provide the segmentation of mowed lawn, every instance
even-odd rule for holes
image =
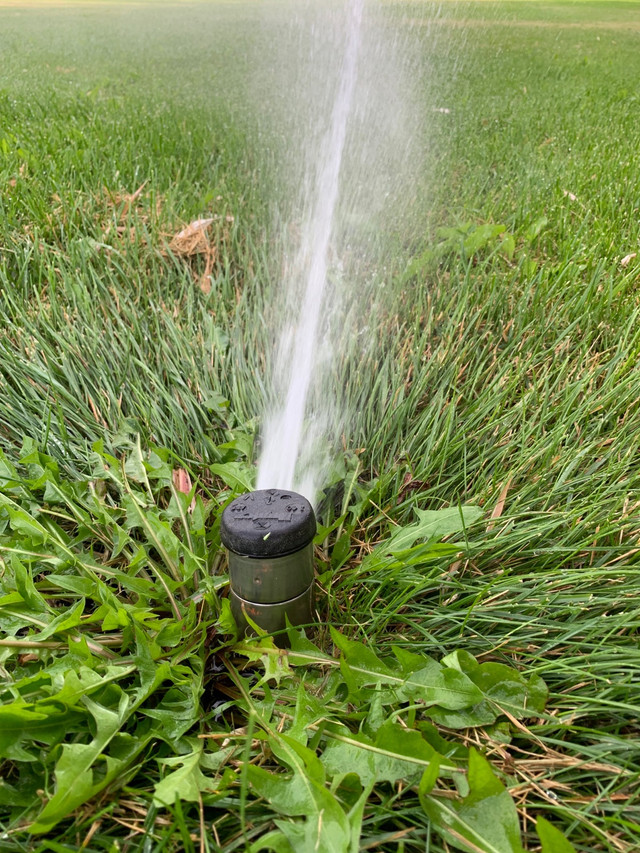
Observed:
[[[287,107],[287,92],[269,90],[266,72],[294,11],[284,2],[45,2],[0,2],[0,443],[0,701],[0,850],[266,850],[277,821],[302,826],[269,792],[260,770],[289,779],[296,759],[276,738],[309,720],[309,744],[321,757],[340,724],[364,739],[381,720],[372,696],[337,688],[326,702],[327,730],[298,699],[302,675],[258,682],[269,653],[253,652],[257,669],[240,674],[243,658],[224,637],[225,559],[219,543],[219,511],[233,494],[250,487],[259,438],[266,365],[273,341],[270,313],[282,268],[283,232],[298,227],[286,191],[287,137],[274,117]],[[525,850],[541,850],[535,820],[547,818],[580,851],[635,851],[640,847],[639,748],[640,410],[640,3],[636,2],[397,2],[379,7],[412,53],[411,99],[420,116],[413,191],[389,202],[389,215],[373,242],[363,221],[353,239],[376,244],[364,272],[384,284],[370,311],[365,349],[345,330],[334,385],[346,418],[343,451],[319,508],[319,649],[334,653],[329,626],[384,658],[393,647],[439,659],[458,651],[543,679],[549,690],[546,708],[463,728],[441,714],[433,726],[411,702],[388,699],[391,720],[460,763],[476,747],[511,794]],[[498,850],[448,834],[430,803],[459,802],[468,789],[455,773],[426,794],[418,776],[373,782],[356,823],[360,781],[335,775],[326,787],[356,826],[352,850]],[[442,546],[392,558],[374,549],[421,511],[466,505],[480,506],[483,515]],[[212,220],[204,233],[184,230],[203,217]],[[308,779],[321,773],[306,753]],[[92,754],[86,768],[67,761]],[[194,492],[180,495],[187,472]]]

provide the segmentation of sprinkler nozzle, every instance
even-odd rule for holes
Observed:
[[[229,555],[230,599],[232,612],[241,634],[249,627],[247,616],[261,628],[270,633],[281,631],[286,628],[286,618],[293,625],[307,624],[313,620],[313,586],[314,574],[312,541],[316,531],[316,520],[310,503],[302,496],[292,491],[269,489],[254,491],[237,498],[224,509],[221,521],[221,537]]]

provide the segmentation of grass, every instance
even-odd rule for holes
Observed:
[[[638,586],[639,258],[622,259],[638,251],[640,188],[636,172],[640,4],[592,1],[588,3],[447,3],[431,28],[431,7],[408,2],[392,6],[401,28],[406,17],[431,69],[424,95],[429,150],[415,168],[420,191],[396,214],[379,249],[387,295],[372,315],[366,359],[356,367],[349,351],[336,369],[346,409],[358,412],[347,435],[344,474],[321,508],[327,526],[345,510],[345,553],[335,531],[319,549],[333,571],[322,578],[322,618],[382,653],[393,644],[439,656],[459,649],[542,676],[551,690],[546,715],[511,727],[509,744],[493,727],[458,732],[460,743],[479,745],[506,780],[519,809],[527,849],[538,849],[532,821],[542,813],[582,851],[632,851],[638,848]],[[57,514],[94,512],[86,477],[102,482],[92,445],[99,439],[114,457],[157,446],[166,466],[189,468],[202,502],[200,523],[179,521],[198,569],[187,582],[189,595],[198,595],[198,575],[221,577],[215,517],[230,492],[210,471],[211,463],[245,465],[241,451],[220,447],[231,438],[250,448],[259,416],[270,299],[278,273],[278,234],[273,210],[283,203],[275,156],[252,122],[252,92],[247,71],[263,37],[250,3],[0,8],[4,78],[0,95],[0,352],[0,442],[14,463],[26,437],[56,460],[69,505]],[[242,757],[216,793],[163,808],[151,798],[172,750],[140,735],[141,766],[76,810],[47,835],[54,849],[121,850],[246,849],[273,827],[273,811],[251,791],[244,769],[262,743],[246,735],[243,715],[224,732],[239,737]],[[93,571],[121,528],[130,532],[117,568],[133,562],[138,539],[148,548],[144,592],[124,573],[117,582],[126,607],[142,597],[152,631],[171,631],[162,578],[198,643],[187,663],[203,684],[206,632],[219,608],[216,584],[205,588],[210,615],[193,615],[172,584],[170,566],[187,558],[181,550],[162,556],[149,531],[132,522],[107,482],[110,516],[84,532],[59,516],[61,549],[83,538],[81,562]],[[366,559],[395,526],[411,523],[415,507],[434,509],[469,502],[486,511],[455,554],[389,570]],[[359,849],[445,850],[413,790],[380,784],[363,819]],[[461,242],[437,258],[438,228],[471,227],[500,222],[515,241],[512,255],[489,242],[468,253]],[[37,652],[19,646],[3,648],[0,663],[14,684],[70,654],[64,630],[60,647]],[[169,249],[171,238],[191,220],[216,216],[211,230],[212,278],[202,287],[207,255],[184,256]],[[32,605],[46,623],[60,604],[106,599],[106,590],[62,589],[26,559],[46,602]],[[121,624],[93,625],[86,610],[86,635],[96,642],[122,637],[118,660],[144,672],[144,657]],[[144,509],[161,524],[180,517],[180,504],[164,468]],[[2,806],[5,831],[0,850],[45,849],[22,829],[29,808]],[[169,682],[195,714],[201,698],[188,696],[182,660],[172,659]],[[25,642],[34,625],[3,616],[5,636]],[[34,483],[43,463],[27,455],[16,477]],[[23,767],[21,784],[41,786],[36,759]],[[15,594],[13,563],[4,555],[4,594]],[[3,775],[15,786],[18,752],[4,764]],[[25,485],[33,508],[44,502],[41,486]],[[98,724],[84,721],[72,736],[79,741]],[[147,493],[130,462],[133,494]],[[142,678],[117,689],[142,690]],[[82,665],[99,667],[87,652]]]

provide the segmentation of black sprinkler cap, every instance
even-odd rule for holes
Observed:
[[[297,551],[308,545],[316,533],[316,522],[313,510],[306,498],[296,492],[276,489],[253,491],[236,499],[223,510],[221,522],[221,541],[229,550],[241,555],[253,557],[278,557]]]

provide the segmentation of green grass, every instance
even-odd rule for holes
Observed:
[[[509,786],[520,811],[527,850],[539,849],[532,822],[542,814],[563,830],[578,851],[632,851],[640,847],[638,652],[640,357],[640,259],[620,260],[640,249],[640,182],[637,177],[640,4],[633,2],[523,3],[446,3],[430,31],[431,6],[408,2],[389,5],[401,28],[408,17],[424,64],[425,153],[415,167],[417,192],[391,220],[375,258],[387,287],[369,323],[370,344],[360,364],[348,348],[335,371],[346,409],[359,412],[349,429],[343,474],[320,508],[323,523],[348,515],[321,545],[321,618],[383,654],[393,644],[439,657],[459,649],[542,676],[551,690],[546,713],[511,728],[509,743],[492,726],[445,735],[481,748]],[[60,646],[36,652],[7,644],[0,653],[9,694],[24,677],[36,696],[38,672],[83,666],[105,675],[99,654],[68,647],[76,628],[133,670],[100,697],[105,708],[144,687],[145,655],[111,597],[116,590],[127,612],[145,610],[150,636],[163,630],[174,696],[156,690],[143,708],[168,701],[198,721],[189,733],[240,729],[247,718],[216,720],[198,704],[224,570],[215,520],[230,492],[209,465],[246,465],[260,411],[265,353],[270,349],[269,310],[279,267],[277,212],[283,204],[277,152],[256,133],[250,67],[271,31],[249,3],[199,3],[0,8],[3,77],[0,98],[0,445],[15,464],[26,437],[57,461],[65,505],[43,491],[46,466],[30,454],[2,488],[40,523],[59,525],[55,548],[70,549],[98,586],[69,588],[48,579],[53,563],[22,556],[39,592],[18,584],[9,553],[2,554],[3,611],[14,609],[21,588],[28,605],[2,617],[3,637],[24,641],[68,605],[87,598],[83,620],[49,637]],[[139,765],[67,817],[46,837],[61,850],[136,850],[243,849],[273,827],[273,812],[248,783],[247,759],[270,762],[262,744],[239,732],[240,754],[216,792],[167,808],[152,804],[152,793],[174,751],[157,717],[125,720],[123,731],[141,746]],[[189,468],[202,501],[197,519],[188,520],[164,468],[146,489],[138,462],[127,471],[145,511],[188,541],[189,555],[171,539],[166,556],[132,517],[124,486],[108,479],[91,446],[99,439],[114,456],[131,453],[139,432],[143,456],[152,444],[168,466]],[[468,529],[456,553],[389,568],[366,557],[396,526],[413,522],[415,508],[436,509],[478,503],[485,517]],[[361,849],[445,850],[411,786],[380,784],[362,818]],[[205,214],[218,217],[211,233],[216,256],[209,294],[199,288],[205,258],[183,258],[167,248],[173,234]],[[8,758],[0,773],[12,786],[53,793],[51,772],[59,745]],[[491,243],[434,257],[440,228],[471,227],[500,222],[515,241],[512,256]],[[45,850],[21,827],[36,814],[26,792],[15,806],[0,799],[1,850]],[[98,724],[70,709],[68,743],[84,743]],[[160,577],[171,590],[194,647],[171,634],[173,618]],[[88,478],[104,485],[104,518],[93,503]],[[193,569],[184,591],[171,575],[171,564]],[[130,567],[141,543],[147,551],[139,579]],[[31,529],[23,529],[25,550],[44,548]],[[119,526],[129,537],[116,557]],[[240,706],[238,684],[223,685]],[[116,578],[99,575],[104,567],[124,572]],[[204,592],[205,610],[188,604]],[[329,651],[331,640],[323,628],[319,644]],[[56,575],[81,571],[65,563]]]

